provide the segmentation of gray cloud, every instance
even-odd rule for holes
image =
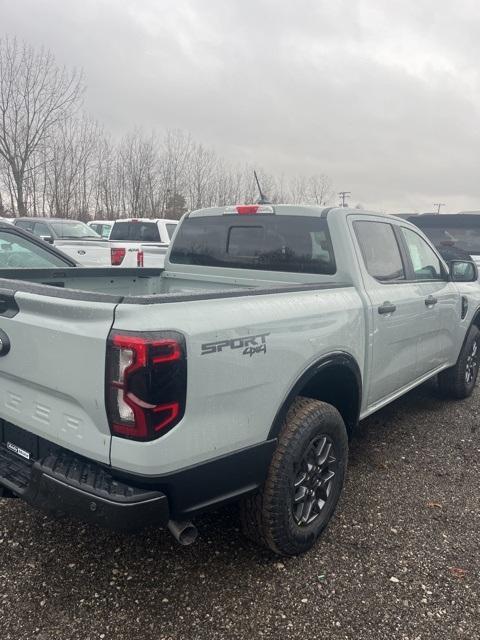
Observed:
[[[63,63],[84,68],[88,86],[86,108],[118,134],[138,124],[145,128],[185,128],[231,160],[254,162],[271,172],[326,172],[338,188],[353,191],[353,201],[375,208],[399,210],[428,210],[440,198],[451,210],[480,208],[480,181],[477,177],[480,145],[480,80],[477,62],[480,54],[480,5],[475,0],[460,0],[450,4],[424,0],[411,1],[351,0],[332,3],[316,0],[203,0],[82,0],[82,4],[55,0],[0,0],[3,31],[36,44],[46,44]]]

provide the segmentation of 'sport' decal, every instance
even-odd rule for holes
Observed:
[[[271,333],[264,333],[251,336],[247,336],[202,344],[201,349],[201,355],[204,355],[221,352],[225,349],[230,349],[234,350],[241,349],[241,353],[244,355],[252,356],[258,353],[266,353],[267,347],[267,343],[266,339]]]

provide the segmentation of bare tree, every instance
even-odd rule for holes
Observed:
[[[152,189],[155,183],[155,170],[157,163],[157,151],[156,140],[154,136],[144,136],[140,130],[135,130],[121,140],[118,152],[119,156],[120,186],[123,196],[123,208],[129,215],[149,217],[154,213],[151,208],[152,198]]]
[[[309,203],[319,205],[326,205],[333,195],[332,184],[329,178],[324,174],[320,174],[309,177],[307,190]]]
[[[289,199],[292,204],[306,204],[309,198],[308,193],[308,179],[304,176],[299,175],[290,179],[289,184]]]
[[[187,205],[189,209],[197,209],[214,204],[214,195],[215,191],[213,185],[217,168],[217,161],[215,152],[211,149],[207,148],[201,144],[193,144],[186,163]]]
[[[191,151],[192,141],[189,133],[181,130],[168,130],[164,140],[164,146],[162,162],[161,164],[163,172],[162,180],[165,190],[165,206],[163,212],[164,217],[167,206],[167,202],[170,203],[169,209],[171,215],[177,216],[176,208],[177,202],[181,202],[178,196],[184,197],[182,192],[186,189],[186,169],[189,156]]]
[[[3,209],[15,215],[26,213],[88,219],[93,214],[101,218],[114,219],[121,216],[168,217],[179,218],[185,210],[211,206],[255,202],[259,196],[251,165],[229,164],[212,149],[193,140],[189,133],[181,130],[166,131],[162,139],[158,133],[146,135],[137,127],[116,142],[94,121],[84,114],[74,114],[82,93],[82,81],[79,75],[56,66],[54,58],[43,50],[36,52],[25,45],[19,46],[15,40],[0,40],[0,192]],[[272,203],[290,202],[323,205],[330,199],[332,191],[328,177],[322,174],[309,177],[269,174],[256,165],[263,192]]]
[[[29,162],[35,152],[57,124],[71,113],[72,109],[78,105],[83,89],[82,75],[58,66],[52,54],[44,49],[36,50],[25,44],[19,44],[16,39],[0,38],[0,154],[6,161],[13,181],[16,206],[19,215],[27,214],[27,207],[24,191],[26,173]]]
[[[95,194],[95,215],[101,219],[114,219],[120,215],[124,211],[122,208],[123,193],[120,179],[123,175],[123,171],[120,170],[120,162],[118,156],[118,150],[109,136],[102,135],[97,142],[96,149],[96,158],[93,170],[94,171],[93,182]]]

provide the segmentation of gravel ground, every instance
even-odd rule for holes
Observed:
[[[45,640],[158,639],[313,638],[387,640],[480,638],[480,508],[479,485],[480,459],[480,395],[478,389],[470,400],[457,403],[444,403],[431,383],[401,399],[363,423],[362,432],[352,441],[350,466],[345,493],[333,522],[315,548],[301,558],[277,559],[246,541],[239,533],[235,507],[201,518],[199,540],[193,547],[181,548],[165,531],[147,530],[135,536],[123,536],[67,521],[55,522],[15,500],[0,500],[0,639],[5,640],[41,639]]]

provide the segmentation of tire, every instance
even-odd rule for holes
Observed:
[[[463,345],[456,364],[452,367],[442,372],[438,376],[439,387],[441,394],[454,399],[463,399],[469,397],[473,391],[475,387],[478,374],[480,351],[480,331],[476,326],[472,326],[469,331]]]
[[[345,424],[337,409],[326,403],[299,396],[292,404],[285,419],[264,485],[256,494],[244,498],[240,505],[242,529],[245,535],[279,555],[292,556],[305,552],[311,548],[327,525],[334,512],[343,487],[348,457],[348,439]]]

